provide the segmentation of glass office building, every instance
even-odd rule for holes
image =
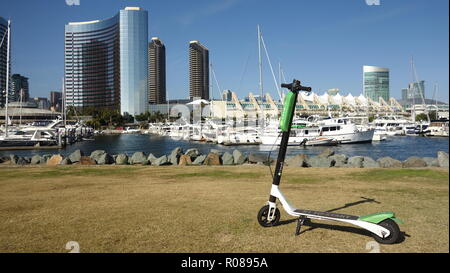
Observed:
[[[7,69],[7,47],[8,35],[7,31],[8,27],[8,21],[1,17],[0,18],[0,45],[1,43],[0,50],[0,107],[4,107],[5,101],[6,101],[6,97],[4,91],[6,88],[6,81],[7,75],[6,77]]]
[[[390,97],[389,90],[389,69],[373,66],[363,66],[363,95],[368,98],[372,99],[373,101],[378,102],[380,97],[387,101],[388,101]]]
[[[65,26],[65,79],[66,101],[67,105],[79,108],[94,107],[120,109],[122,114],[127,113],[134,115],[144,112],[147,106],[147,37],[148,25],[147,12],[138,8],[126,8],[114,17],[104,20],[70,23]]]
[[[23,76],[19,74],[13,74],[11,77],[10,96],[9,98],[11,102],[12,101],[27,102],[30,98],[29,93],[29,89],[28,78]]]
[[[65,26],[65,80],[66,102],[68,106],[74,106],[78,108],[95,107],[118,108],[120,104],[119,37],[119,17],[115,16],[109,19],[85,22],[70,23]]]
[[[145,112],[148,108],[148,54],[147,50],[148,44],[148,12],[138,7],[128,7],[120,11],[120,58],[121,108],[121,113],[127,113],[134,115]]]

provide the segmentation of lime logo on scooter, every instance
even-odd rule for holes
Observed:
[[[302,91],[311,92],[311,87],[302,86],[300,81],[294,79],[292,83],[288,84],[281,84],[281,87],[289,89],[290,92],[285,96],[282,115],[280,121],[280,128],[282,135],[275,170],[275,174],[273,178],[268,204],[262,207],[258,212],[257,219],[260,225],[264,227],[269,227],[277,225],[280,218],[280,214],[279,210],[276,206],[276,200],[279,200],[284,210],[291,216],[298,217],[297,226],[295,234],[299,236],[302,225],[309,219],[337,221],[354,225],[365,229],[371,232],[374,238],[378,243],[391,244],[398,242],[401,235],[397,222],[402,224],[401,220],[397,219],[393,212],[382,212],[359,217],[350,215],[325,211],[320,211],[297,209],[290,204],[282,193],[279,187],[287,149],[293,117],[295,113],[295,106],[297,101],[298,93]]]

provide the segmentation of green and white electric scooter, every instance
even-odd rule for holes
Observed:
[[[310,92],[312,88],[303,86],[300,81],[294,79],[293,83],[289,84],[282,84],[281,87],[286,88],[290,90],[285,97],[283,110],[279,126],[282,132],[282,136],[269,199],[268,204],[262,207],[258,213],[257,218],[260,225],[264,227],[268,227],[277,225],[280,219],[280,212],[276,205],[276,200],[278,199],[287,213],[292,216],[298,217],[296,235],[300,235],[300,230],[306,219],[329,220],[343,222],[358,226],[371,232],[375,240],[380,243],[387,244],[392,244],[397,242],[400,238],[400,231],[396,222],[401,223],[403,222],[396,218],[394,212],[382,212],[359,217],[357,216],[329,212],[298,209],[289,204],[279,188],[288,142],[298,94],[300,91]]]

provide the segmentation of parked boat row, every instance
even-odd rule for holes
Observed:
[[[23,124],[4,126],[0,127],[0,147],[30,147],[53,146],[61,146],[67,144],[71,144],[78,141],[92,139],[94,135],[93,129],[88,127],[85,125],[78,122],[67,122],[64,126],[62,119],[56,119],[54,120],[38,121],[28,124]]]
[[[185,122],[169,124],[165,123],[150,124],[146,133],[150,133],[185,140],[212,142],[225,145],[249,145],[253,144],[272,145],[279,145],[281,140],[279,137],[280,133],[277,120],[268,120],[255,125],[250,126],[245,122],[226,124],[210,119],[201,123],[191,124]],[[329,118],[320,120],[295,120],[292,125],[291,134],[289,145],[302,145],[306,146],[327,145],[333,145],[349,143],[364,143],[371,142],[373,137],[374,129],[368,128],[358,128],[351,120],[344,118]]]
[[[344,117],[338,118],[320,118],[316,116],[312,116],[305,119],[294,119],[292,126],[288,145],[303,146],[331,145],[344,144],[367,143],[385,140],[391,136],[417,135],[430,136],[448,136],[448,121],[436,121],[429,123],[415,123],[403,118],[389,117],[377,118],[372,123],[356,124],[353,118]],[[181,140],[211,142],[226,145],[280,145],[281,140],[278,120],[251,121],[247,120],[225,122],[221,120],[208,119],[192,124],[184,120],[171,123],[151,123],[145,133],[155,134]]]

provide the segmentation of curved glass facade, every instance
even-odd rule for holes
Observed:
[[[147,11],[137,8],[126,8],[110,19],[75,23],[70,23],[65,26],[65,84],[67,105],[79,108],[92,107],[103,107],[119,109],[122,114],[126,112],[132,115],[140,114],[146,111],[148,104],[147,77],[147,70],[148,58],[147,53],[148,31],[148,18]]]
[[[376,102],[379,102],[379,97],[383,98],[386,101],[388,101],[390,96],[389,91],[389,69],[373,66],[363,66],[363,91],[364,96],[369,98]]]
[[[66,97],[67,105],[72,105],[76,107],[100,107],[117,108],[120,104],[119,41],[119,18],[116,16],[103,21],[99,21],[76,23],[69,23],[65,29],[65,79]]]
[[[148,40],[148,15],[147,11],[137,8],[126,8],[120,11],[120,69],[121,73],[120,77],[121,91],[121,113],[127,113],[134,115],[145,112],[148,108],[148,56],[147,52]]]

